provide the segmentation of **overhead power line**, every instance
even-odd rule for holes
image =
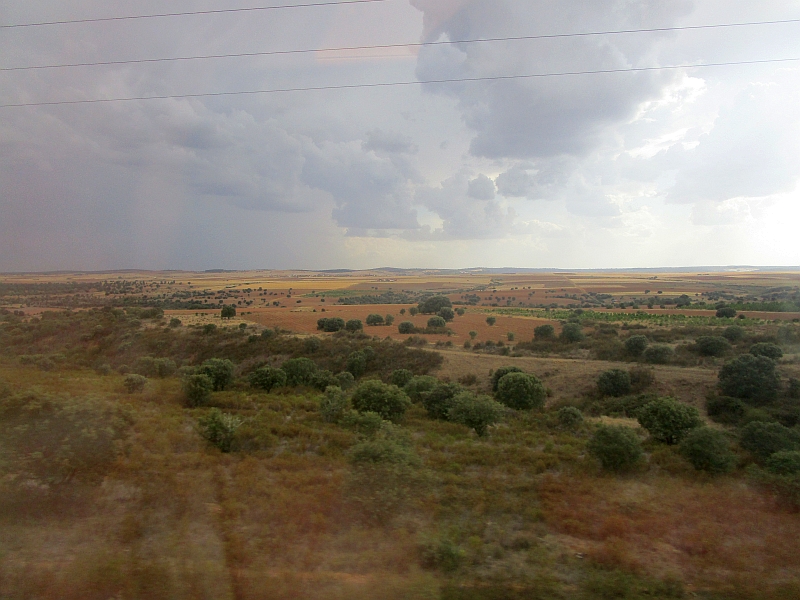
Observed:
[[[783,24],[800,23],[800,19],[785,19],[783,20],[761,21],[671,27],[564,33],[453,40],[443,40],[427,42],[348,46],[307,49],[285,50],[217,54],[174,57],[115,60],[12,67],[0,67],[0,71],[21,71],[28,70],[119,65],[199,60],[286,55],[311,53],[418,48],[431,46],[529,40],[567,38],[611,35],[712,29]]]
[[[732,66],[783,63],[800,61],[800,57],[789,58],[769,59],[664,66],[553,72],[530,74],[438,79],[432,80],[364,83],[360,84],[341,84],[331,85],[234,91],[160,95],[129,97],[88,99],[2,104],[0,108],[70,105],[136,101],[214,97],[253,95],[296,92],[392,87],[432,84],[495,81],[587,75],[640,72]]]
[[[236,13],[301,8],[332,6],[384,2],[389,0],[340,0],[327,2],[310,2],[298,4],[293,4],[225,9],[219,9],[138,15],[77,19],[1,25],[0,28],[18,28],[73,24],[131,20],[189,16],[194,15],[207,15],[229,13]]]

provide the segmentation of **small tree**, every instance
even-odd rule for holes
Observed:
[[[737,325],[731,325],[726,328],[722,334],[730,343],[735,343],[743,339],[744,335],[744,329]]]
[[[402,418],[411,403],[407,395],[396,386],[384,384],[379,381],[371,380],[363,383],[358,386],[352,396],[352,405],[358,412],[375,412],[385,419],[395,422]]]
[[[674,353],[671,347],[663,344],[655,344],[650,346],[644,351],[643,356],[645,361],[652,364],[666,364],[671,360]]]
[[[492,374],[491,379],[492,392],[497,392],[499,380],[504,376],[509,373],[516,372],[520,373],[524,371],[516,366],[505,366],[497,368]]]
[[[347,390],[351,388],[355,385],[355,378],[349,371],[344,371],[336,374],[337,385],[342,389]]]
[[[234,373],[234,365],[230,360],[214,358],[204,361],[197,370],[197,373],[207,375],[212,381],[214,391],[222,391],[233,381]]]
[[[477,337],[478,333],[477,331],[472,330],[468,332],[468,334],[472,340],[473,340]]]
[[[455,317],[455,313],[453,309],[449,307],[444,307],[438,311],[436,314],[447,322],[453,321]]]
[[[548,324],[537,326],[534,330],[534,340],[538,341],[542,341],[555,339],[555,329],[552,325]]]
[[[488,427],[498,422],[502,415],[503,407],[488,396],[471,394],[471,392],[463,392],[452,398],[451,405],[447,416],[450,421],[464,425],[473,429],[481,437],[486,434]]]
[[[730,344],[726,338],[719,336],[699,336],[695,343],[696,348],[699,354],[705,356],[722,356],[730,351]]]
[[[486,321],[487,325],[492,326],[494,326],[496,322],[496,317],[492,316],[490,316],[486,318]]]
[[[349,403],[345,394],[341,388],[337,386],[328,386],[325,391],[320,402],[320,411],[323,421],[330,423],[337,423],[342,419],[349,409]]]
[[[632,388],[630,374],[626,371],[619,369],[611,369],[600,374],[597,384],[598,390],[602,395],[607,396],[619,397],[630,393]]]
[[[183,378],[182,387],[187,407],[197,407],[206,404],[211,397],[213,389],[213,382],[210,377],[204,374],[193,374]]]
[[[444,319],[438,316],[435,316],[428,319],[427,324],[428,329],[440,329],[446,327],[446,323]]]
[[[221,312],[221,319],[233,319],[236,315],[236,305],[227,305],[222,307]]]
[[[357,319],[347,320],[345,327],[345,330],[351,333],[356,333],[363,330],[363,325],[361,320]]]
[[[658,398],[639,409],[638,420],[641,426],[649,432],[653,438],[667,444],[677,444],[693,429],[702,425],[697,409],[669,398]]]
[[[626,353],[637,358],[643,354],[648,345],[648,340],[646,336],[642,335],[632,335],[626,339],[624,344]]]
[[[406,369],[398,369],[393,371],[391,375],[391,383],[401,388],[402,388],[414,378],[414,376],[412,372]]]
[[[409,313],[412,317],[418,314],[419,311],[417,307],[410,307],[409,309]]]
[[[354,351],[348,356],[346,370],[352,374],[357,379],[366,372],[367,366],[367,357],[363,351]]]
[[[423,300],[418,306],[419,312],[423,314],[437,314],[443,307],[452,308],[452,304],[448,297],[440,295],[436,295]]]
[[[286,385],[291,386],[311,386],[314,375],[319,367],[310,359],[302,357],[286,360],[280,368],[286,373]]]
[[[728,472],[733,468],[736,459],[735,454],[731,451],[729,441],[723,432],[704,427],[698,427],[687,434],[680,446],[680,452],[693,465],[695,469],[712,473],[723,473]]]
[[[218,408],[213,408],[207,415],[198,419],[198,426],[201,436],[224,453],[230,452],[235,438],[235,434],[237,430],[243,423],[243,419],[237,416],[221,412]]]
[[[770,472],[777,475],[793,475],[800,474],[800,451],[778,451],[771,455],[766,462],[766,469]]]
[[[366,319],[366,324],[369,326],[377,326],[384,325],[384,317],[378,314],[369,314]]]
[[[413,322],[405,321],[399,324],[398,328],[398,332],[401,334],[408,335],[412,334],[416,332],[416,328]]]
[[[431,418],[443,420],[448,419],[449,410],[453,407],[452,399],[464,390],[460,385],[452,383],[440,383],[432,389],[422,394],[422,403]]]
[[[317,321],[317,329],[327,332],[335,332],[340,331],[345,328],[346,324],[344,320],[335,316],[334,318],[322,318]]]
[[[142,392],[147,384],[147,377],[137,374],[129,374],[124,377],[123,385],[128,393],[133,393]]]
[[[252,387],[269,392],[273,389],[286,385],[287,377],[285,370],[272,367],[261,367],[250,374],[248,381]]]
[[[406,383],[403,389],[405,393],[409,396],[412,401],[417,402],[421,401],[425,393],[428,392],[438,385],[439,381],[434,377],[425,375],[423,376],[416,376]]]
[[[747,354],[738,357],[726,363],[720,371],[718,378],[718,385],[723,395],[744,399],[753,404],[765,404],[774,400],[777,396],[780,386],[780,379],[776,371],[774,361],[766,357]]]
[[[590,455],[597,459],[605,470],[620,472],[628,471],[635,467],[642,457],[642,449],[641,444],[635,432],[628,427],[620,426],[600,426],[595,432],[589,442],[587,448]]]
[[[749,423],[742,428],[740,434],[740,445],[761,460],[765,460],[776,452],[800,450],[800,433],[775,422],[754,421]]]
[[[563,326],[560,336],[561,340],[571,343],[579,342],[583,340],[585,336],[579,323],[568,323]]]
[[[716,314],[716,318],[732,318],[736,316],[737,312],[734,308],[730,307],[722,307],[717,309]]]
[[[538,378],[530,374],[513,372],[502,376],[498,382],[497,399],[505,405],[518,410],[526,410],[543,407],[546,396],[545,388]]]
[[[395,319],[393,315],[389,314],[388,313],[385,317],[385,324],[390,327],[393,323]]]
[[[559,422],[563,427],[571,429],[575,428],[582,423],[584,419],[581,411],[577,407],[571,406],[565,406],[558,410],[557,415]]]
[[[766,342],[759,342],[750,347],[749,352],[754,356],[761,356],[766,357],[775,361],[780,360],[783,356],[783,352],[779,345]]]

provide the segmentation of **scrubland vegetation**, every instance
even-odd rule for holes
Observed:
[[[447,600],[644,598],[779,599],[800,597],[800,519],[800,384],[797,379],[798,326],[721,317],[710,325],[642,326],[591,320],[573,311],[538,328],[530,340],[508,340],[504,346],[444,352],[448,360],[489,367],[446,371],[442,354],[416,346],[426,331],[416,331],[411,343],[383,338],[387,317],[365,308],[364,322],[324,317],[315,336],[240,323],[188,326],[155,306],[22,314],[4,310],[0,324],[0,598],[186,598],[279,599],[290,598],[426,598]],[[430,294],[411,308],[445,328],[465,315]],[[662,379],[700,373],[711,384],[689,399]],[[579,368],[587,358],[609,361],[588,374]],[[565,372],[557,385],[551,372]]]

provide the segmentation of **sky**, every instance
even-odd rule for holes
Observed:
[[[270,269],[527,267],[532,268],[614,268],[729,265],[800,266],[800,62],[486,80],[490,77],[792,58],[800,58],[800,23],[468,43],[477,39],[800,19],[800,0],[385,0],[347,4],[0,29],[0,68],[292,50],[309,52],[228,58],[0,71],[0,271],[147,269]],[[141,0],[135,3],[112,0],[0,0],[0,25],[306,3],[301,0]],[[191,94],[458,79],[467,81],[221,96],[179,97]],[[172,95],[164,99],[15,107],[4,105]],[[330,48],[453,41],[408,47],[335,51]]]

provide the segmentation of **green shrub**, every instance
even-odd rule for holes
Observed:
[[[628,471],[635,467],[642,457],[642,448],[639,439],[634,431],[630,428],[622,426],[600,426],[595,432],[589,442],[587,447],[589,454],[598,460],[604,469],[611,471],[620,472]]]
[[[455,396],[463,391],[460,385],[452,383],[438,383],[434,388],[421,394],[423,406],[431,418],[445,420],[448,418],[449,411],[452,406],[452,401]]]
[[[648,345],[648,340],[646,336],[642,335],[632,335],[625,340],[624,344],[626,353],[632,356],[637,357],[642,355]]]
[[[436,569],[446,573],[452,573],[458,570],[462,564],[466,556],[465,551],[450,540],[446,539],[442,539],[437,541],[432,541],[421,545],[420,552],[420,563],[423,568],[428,569]]]
[[[749,408],[739,399],[726,396],[715,396],[707,399],[706,408],[709,417],[716,422],[724,424],[734,425],[740,422],[744,417]]]
[[[749,353],[755,356],[762,356],[777,361],[783,357],[783,351],[778,345],[771,343],[762,342],[752,345],[749,350]]]
[[[351,388],[355,385],[355,379],[351,372],[345,371],[336,374],[337,385],[344,390],[347,390]]]
[[[316,390],[323,391],[330,386],[338,386],[338,380],[330,370],[318,370],[312,375],[310,385]]]
[[[417,332],[416,328],[413,322],[405,321],[398,324],[398,331],[400,334],[407,335],[412,334]]]
[[[123,384],[128,393],[137,393],[143,391],[147,383],[147,377],[137,374],[129,374],[124,377]]]
[[[214,391],[222,391],[232,382],[234,374],[234,365],[230,360],[214,358],[203,362],[198,369],[196,373],[207,375],[212,381]]]
[[[438,385],[439,380],[432,376],[415,376],[402,388],[413,402],[420,402],[426,392],[428,392]]]
[[[737,312],[734,308],[730,307],[719,307],[716,312],[716,318],[732,318],[736,316]]]
[[[800,474],[800,451],[778,451],[771,455],[766,461],[765,466],[768,471],[777,475],[793,475]]]
[[[638,420],[641,426],[649,432],[653,438],[667,444],[677,444],[693,429],[702,425],[702,421],[696,408],[687,405],[670,398],[659,398],[644,406],[638,413]]]
[[[612,369],[603,372],[599,375],[597,383],[598,390],[602,395],[607,396],[621,397],[630,393],[632,387],[630,374],[626,371],[619,369]]]
[[[544,386],[538,378],[532,375],[524,373],[511,372],[500,378],[496,395],[498,400],[510,408],[521,410],[526,410],[543,407],[546,397],[546,392]]]
[[[177,328],[181,326],[182,326],[182,322],[179,318],[174,317],[170,319],[169,323],[169,327],[172,328]]]
[[[505,367],[500,367],[493,372],[491,378],[491,386],[493,392],[497,392],[499,380],[508,373],[516,372],[520,373],[524,371],[520,368],[515,366],[503,366]]]
[[[780,386],[780,380],[775,368],[775,362],[766,357],[747,354],[738,357],[726,363],[721,369],[718,377],[719,381],[718,385],[722,394],[747,400],[754,404],[766,404],[776,399]]]
[[[537,326],[534,330],[534,340],[539,341],[550,340],[555,339],[555,329],[552,325],[548,324]]]
[[[730,351],[730,344],[726,338],[719,336],[702,336],[697,338],[695,345],[697,351],[700,355],[717,357],[722,356]]]
[[[322,318],[317,321],[317,329],[327,332],[335,332],[340,331],[345,328],[346,325],[344,320],[335,316],[334,318]]]
[[[272,367],[261,367],[250,374],[248,378],[249,383],[252,387],[269,392],[273,389],[285,386],[287,379],[286,373],[284,370]]]
[[[655,383],[655,375],[652,368],[641,366],[633,366],[629,371],[632,392],[641,392],[650,387]]]
[[[182,388],[187,406],[192,407],[202,406],[207,403],[211,396],[213,389],[213,382],[210,377],[204,374],[194,374],[184,377],[182,383]]]
[[[674,353],[671,347],[663,344],[655,344],[646,348],[643,354],[643,357],[646,362],[653,364],[666,364],[670,362]]]
[[[470,392],[463,392],[452,398],[447,417],[450,421],[464,425],[471,428],[480,436],[484,436],[489,426],[493,425],[499,421],[503,413],[503,407],[489,396],[483,395],[476,395]]]
[[[740,446],[761,460],[765,460],[775,453],[783,451],[793,451],[800,450],[800,433],[775,422],[754,421],[744,426],[740,432]]]
[[[492,316],[490,316],[486,318],[486,321],[487,325],[492,326],[494,326],[496,322],[496,317]]]
[[[564,341],[570,343],[581,342],[585,337],[580,323],[566,323],[562,328],[560,338]]]
[[[280,367],[286,374],[286,385],[291,386],[312,386],[313,378],[318,369],[317,365],[310,359],[302,357],[287,360]]]
[[[224,453],[230,452],[235,438],[236,430],[243,424],[244,420],[240,417],[230,414],[221,412],[216,408],[212,408],[210,412],[205,416],[198,419],[198,428],[201,436]]]
[[[452,308],[452,304],[448,297],[440,295],[433,296],[426,299],[418,305],[418,311],[423,314],[435,314],[445,307]]]
[[[444,307],[435,313],[447,322],[453,321],[455,317],[455,313],[452,308],[448,307]]]
[[[478,333],[477,331],[472,330],[468,332],[468,335],[471,337],[469,338],[473,340],[477,337]]]
[[[435,316],[428,319],[427,324],[428,329],[435,329],[442,328],[446,327],[446,322],[441,316]]]
[[[350,410],[345,412],[340,420],[340,424],[344,427],[366,437],[374,437],[381,429],[386,422],[378,413],[368,411],[361,413],[354,410]]]
[[[345,330],[351,333],[355,333],[363,330],[363,325],[360,319],[353,319],[347,321],[345,325]]]
[[[362,351],[354,351],[347,357],[346,370],[352,374],[357,379],[365,373],[367,369],[367,355]]]
[[[320,402],[320,411],[323,421],[330,423],[338,423],[345,415],[349,409],[349,403],[345,394],[341,388],[337,386],[330,386],[326,388]]]
[[[384,317],[379,314],[369,314],[366,319],[366,324],[369,326],[379,326],[384,325]]]
[[[385,317],[385,323],[387,326],[391,326],[396,318],[392,315],[388,313]]]
[[[566,406],[559,409],[557,413],[558,420],[561,426],[572,429],[575,428],[582,423],[584,419],[581,411],[576,407],[570,406]]]
[[[732,343],[735,343],[743,339],[744,335],[744,329],[740,326],[736,325],[732,325],[723,330],[722,336]]]
[[[414,377],[413,373],[406,369],[398,369],[394,371],[393,370],[390,380],[391,383],[401,388],[405,387]]]
[[[704,427],[698,427],[687,434],[680,445],[680,452],[697,470],[706,471],[712,473],[723,473],[728,472],[733,468],[736,459],[735,455],[731,450],[727,436],[723,432]]]
[[[379,381],[366,381],[358,386],[352,396],[352,405],[358,412],[375,412],[385,419],[394,422],[401,419],[410,405],[410,401],[407,395],[396,386],[384,384]]]

